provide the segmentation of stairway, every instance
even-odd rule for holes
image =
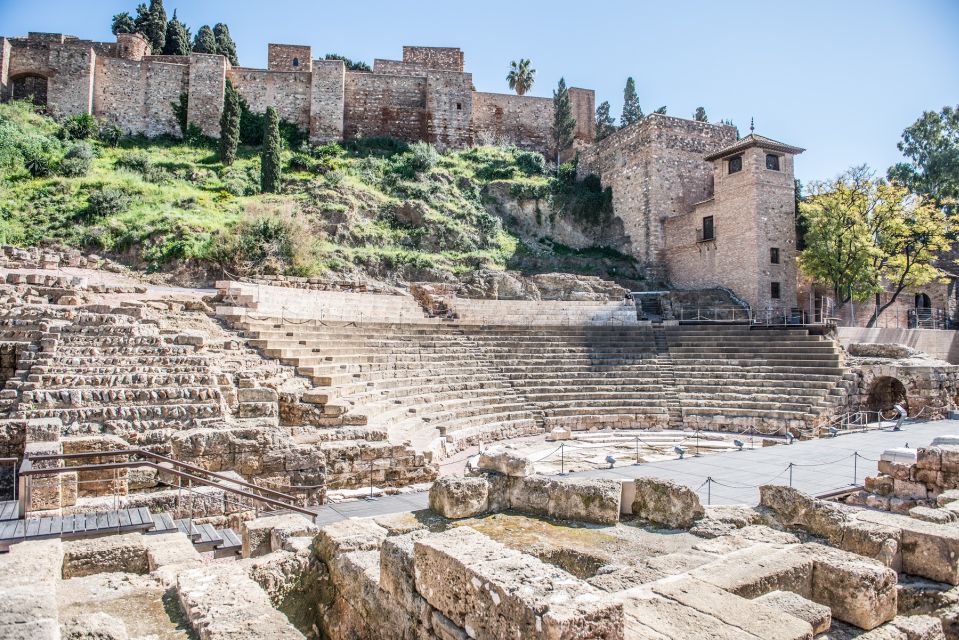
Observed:
[[[676,377],[671,356],[670,357],[667,335],[663,325],[653,325],[653,334],[657,357],[657,361],[663,386],[663,398],[665,399],[668,416],[668,427],[672,429],[683,429],[683,418],[681,401],[678,393]]]
[[[660,296],[657,295],[653,296],[640,295],[639,300],[641,311],[641,319],[651,320],[654,323],[661,323],[663,318],[663,310]]]

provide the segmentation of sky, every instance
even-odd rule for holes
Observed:
[[[243,66],[266,67],[267,42],[312,45],[314,58],[333,51],[372,64],[373,58],[400,59],[403,45],[460,46],[478,91],[509,92],[505,79],[511,59],[530,58],[537,73],[532,95],[549,96],[561,76],[569,85],[595,89],[597,104],[608,99],[616,116],[621,112],[626,77],[635,77],[642,108],[648,112],[666,104],[669,114],[689,118],[697,106],[704,106],[711,121],[731,119],[745,136],[753,117],[757,133],[808,149],[796,162],[796,176],[805,181],[830,178],[850,166],[866,163],[881,172],[902,158],[896,147],[903,130],[924,112],[959,103],[959,0],[613,0],[596,4],[563,0],[484,0],[472,4],[454,0],[271,1],[267,3],[238,0],[164,0],[168,15],[174,11],[195,32],[201,24],[228,23]],[[31,31],[62,32],[93,40],[111,40],[111,15],[125,10],[135,14],[136,0],[0,0],[0,33],[13,37]]]

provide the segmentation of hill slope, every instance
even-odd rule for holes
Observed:
[[[384,281],[447,280],[475,271],[513,269],[528,273],[555,271],[599,275],[641,289],[643,274],[634,260],[611,249],[583,246],[582,238],[619,238],[609,199],[596,180],[575,182],[575,167],[566,164],[551,176],[541,155],[506,147],[483,147],[440,154],[430,145],[377,138],[317,147],[292,140],[284,152],[284,186],[281,194],[259,194],[259,148],[241,145],[236,164],[227,168],[219,162],[214,142],[200,138],[187,141],[170,138],[126,138],[84,116],[58,123],[24,103],[0,104],[0,242],[25,246],[58,243],[100,252],[147,271],[171,271],[189,282],[210,281],[224,270],[239,274],[270,273],[348,277],[364,274]],[[579,251],[549,239],[550,230],[560,228],[581,239]],[[513,216],[529,214],[522,222]]]

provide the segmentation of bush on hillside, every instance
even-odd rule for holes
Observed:
[[[313,271],[316,259],[310,240],[311,234],[301,219],[286,207],[268,207],[251,205],[247,210],[245,217],[229,231],[219,233],[215,238],[212,252],[215,259],[226,269],[241,274],[257,273],[299,275],[307,275]]]
[[[542,175],[546,172],[546,164],[544,156],[540,153],[529,151],[518,151],[515,155],[515,162],[519,169],[529,176]]]
[[[65,176],[70,177],[81,177],[87,174],[91,167],[94,156],[93,148],[86,142],[80,141],[73,144],[67,152],[60,164],[60,173]]]
[[[390,157],[408,152],[411,149],[409,143],[398,139],[387,136],[376,136],[348,141],[345,143],[346,149],[355,155],[361,157],[375,156],[384,157]]]
[[[35,178],[47,177],[53,173],[54,160],[50,152],[45,149],[43,145],[37,144],[21,147],[21,152],[24,166],[31,176]]]
[[[131,196],[124,188],[106,185],[100,185],[91,191],[88,198],[88,208],[86,212],[86,218],[103,218],[117,215],[126,211],[131,203]]]
[[[62,134],[65,139],[80,140],[84,140],[98,137],[99,125],[94,117],[89,114],[79,114],[70,117],[65,120],[62,126]]]

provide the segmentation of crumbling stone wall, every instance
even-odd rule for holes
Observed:
[[[885,384],[884,379],[889,378],[899,381],[905,389],[906,396],[905,403],[910,416],[920,415],[924,418],[944,417],[945,412],[956,407],[959,399],[959,366],[942,364],[919,364],[902,361],[888,360],[884,362],[859,363],[855,369],[857,394],[852,398],[855,410],[878,410],[870,405],[875,399],[876,384]],[[879,407],[885,411],[890,407]]]
[[[311,142],[320,144],[344,139],[344,122],[345,62],[338,60],[315,60],[312,67],[310,99],[310,118],[309,129]]]
[[[427,76],[426,95],[426,106],[428,114],[427,127],[427,139],[443,147],[448,146],[460,147],[468,145],[471,139],[472,89],[472,75],[467,73],[433,71]]]
[[[505,144],[512,143],[524,148],[543,150],[549,148],[549,133],[553,110],[552,100],[547,98],[523,97],[505,94],[477,92],[473,96],[473,120],[475,141],[481,144]]]
[[[172,106],[179,102],[179,97],[189,91],[189,66],[184,64],[172,64],[152,58],[145,62],[127,60],[116,58],[98,57],[96,70],[98,81],[95,85],[93,113],[97,116],[109,121],[128,133],[143,133],[150,136],[166,134],[180,135],[180,126]]]
[[[426,91],[426,77],[387,76],[367,73],[346,72],[345,88],[344,135],[347,139],[382,135],[389,135],[408,140],[424,140],[427,134]]]
[[[310,46],[277,44],[269,43],[268,48],[268,71],[308,72],[312,70],[312,51]]]
[[[459,72],[464,72],[464,55],[461,49],[454,48],[403,46],[403,62],[422,66],[431,69]]]
[[[205,135],[219,137],[219,122],[223,106],[227,62],[224,56],[192,53],[190,57],[189,95],[194,97],[189,101],[188,112],[188,123],[198,125]]]

